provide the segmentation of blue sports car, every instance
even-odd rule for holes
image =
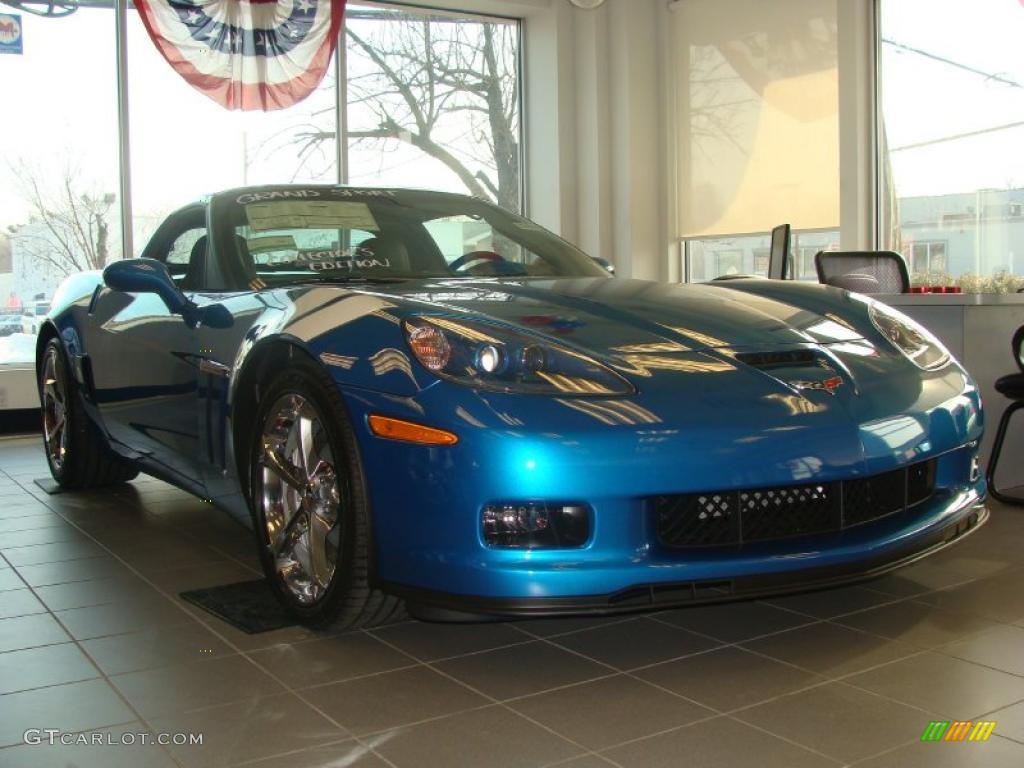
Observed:
[[[833,287],[751,278],[685,285],[614,278],[592,258],[530,221],[465,195],[313,185],[242,188],[214,195],[169,215],[138,258],[72,277],[61,286],[39,334],[37,361],[48,460],[55,480],[71,489],[126,481],[140,471],[167,480],[252,523],[266,576],[298,619],[314,626],[359,626],[387,620],[406,604],[416,616],[444,619],[630,611],[808,589],[872,576],[936,552],[986,521],[977,453],[984,422],[976,384],[927,330],[880,302]]]

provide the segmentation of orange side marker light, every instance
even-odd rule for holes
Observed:
[[[370,415],[368,421],[371,431],[378,437],[424,445],[453,445],[458,442],[458,438],[455,434],[445,431],[398,419],[376,415]]]

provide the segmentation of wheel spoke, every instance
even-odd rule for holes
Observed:
[[[283,481],[297,491],[302,492],[306,486],[305,476],[302,470],[284,458],[278,446],[265,436],[263,441],[262,462],[265,467],[269,469]]]
[[[297,522],[302,519],[303,514],[302,510],[296,510],[285,523],[283,528],[271,542],[271,548],[275,557],[280,556],[284,550],[284,546],[289,540],[293,538],[293,533]]]
[[[308,480],[313,464],[313,454],[314,438],[313,434],[314,422],[314,417],[304,408],[300,411],[296,424],[298,431],[298,439],[297,450],[300,460],[300,465],[304,475]]]
[[[65,421],[63,414],[58,415],[55,423],[51,425],[44,425],[46,428],[45,436],[47,441],[53,441],[55,437],[59,437],[63,429]]]
[[[308,544],[310,567],[310,574],[321,587],[327,588],[334,571],[334,563],[330,560],[328,550],[328,536],[332,526],[317,514],[309,514]]]

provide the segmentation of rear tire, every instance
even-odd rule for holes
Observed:
[[[40,367],[39,390],[42,409],[44,450],[52,476],[62,488],[71,490],[102,487],[129,481],[138,475],[137,469],[112,453],[101,436],[97,427],[86,414],[76,382],[71,377],[64,349],[55,337],[45,346]]]
[[[386,623],[404,616],[402,600],[371,587],[371,511],[356,438],[343,403],[333,382],[311,361],[296,359],[274,378],[260,398],[250,456],[251,503],[263,571],[283,603],[300,622],[314,628],[358,628]]]

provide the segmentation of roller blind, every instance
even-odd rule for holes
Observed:
[[[672,37],[676,54],[679,158],[680,238],[767,232],[779,223],[789,223],[796,229],[838,228],[839,222],[839,158],[837,0],[682,0],[674,6]]]

